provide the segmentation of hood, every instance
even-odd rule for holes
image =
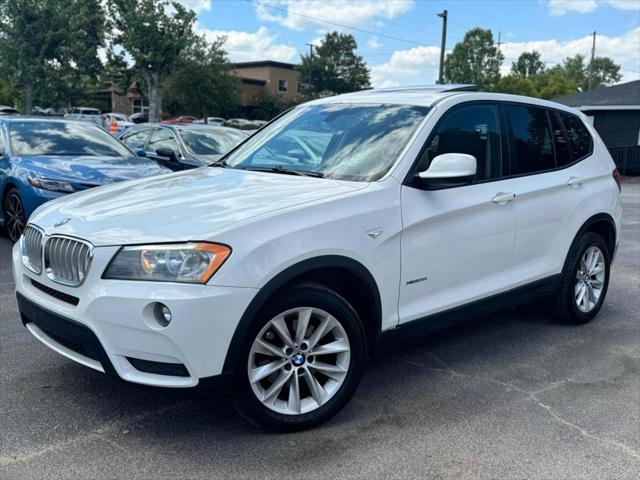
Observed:
[[[41,156],[27,157],[19,157],[20,167],[33,171],[44,177],[60,180],[66,180],[73,184],[86,185],[98,185],[152,176],[172,172],[151,159],[134,156],[130,157],[105,157],[83,156]]]
[[[61,233],[87,239],[96,246],[198,240],[209,240],[233,224],[258,216],[306,203],[355,191],[366,187],[368,183],[344,181],[209,167],[204,167],[170,175],[122,183],[89,190],[50,202],[36,211],[29,220],[51,233]],[[71,219],[59,228],[53,225],[66,217]]]

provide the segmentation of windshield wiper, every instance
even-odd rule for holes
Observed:
[[[244,170],[275,173],[293,175],[304,176],[318,178],[323,178],[324,174],[320,172],[317,172],[305,170],[289,169],[279,165],[268,167],[247,167],[241,168]]]

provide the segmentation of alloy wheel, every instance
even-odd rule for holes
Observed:
[[[26,222],[24,210],[21,199],[18,194],[15,192],[10,192],[5,201],[4,211],[5,219],[5,225],[10,239],[14,242],[18,240],[22,234],[25,227]]]
[[[574,291],[576,305],[581,312],[587,313],[594,309],[598,302],[602,294],[605,283],[606,271],[605,258],[603,252],[597,246],[591,246],[584,253],[580,261],[576,275],[576,281]]]
[[[326,311],[312,307],[301,307],[285,311],[273,318],[260,330],[250,349],[248,363],[248,376],[251,387],[258,400],[266,407],[281,414],[298,415],[316,410],[333,398],[343,384],[348,373],[350,361],[350,345],[345,329],[337,319]]]

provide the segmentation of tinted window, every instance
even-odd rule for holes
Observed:
[[[575,160],[581,159],[586,156],[591,152],[592,142],[591,136],[579,117],[563,112],[561,114],[573,151]]]
[[[549,111],[551,123],[556,159],[556,163],[557,167],[562,167],[571,163],[572,161],[571,155],[569,150],[568,141],[559,119],[559,114],[553,111]]]
[[[179,155],[179,149],[176,141],[173,135],[169,130],[165,129],[158,129],[153,131],[149,145],[149,150],[154,152],[159,149],[169,149]]]
[[[505,110],[513,135],[513,146],[511,153],[511,174],[515,175],[549,170],[555,168],[555,162],[553,148],[546,110],[540,108],[520,106],[506,105]]]
[[[50,155],[73,156],[99,156],[128,157],[132,155],[128,149],[112,136],[94,124],[83,122],[16,121],[11,123],[9,133],[13,154],[19,156],[43,156]]]
[[[193,152],[200,155],[218,155],[226,153],[246,138],[248,136],[242,132],[230,129],[224,130],[220,129],[216,130],[198,129],[181,129],[180,134],[185,145]]]
[[[372,181],[382,177],[394,163],[428,112],[426,107],[394,105],[326,104],[301,106],[282,116],[248,139],[245,143],[226,158],[228,165],[239,168],[249,168],[253,166],[267,168],[279,165],[287,168],[317,172],[329,177],[351,180]]]
[[[436,128],[429,141],[428,145],[421,158],[418,165],[418,172],[426,170],[435,156],[447,153],[460,153],[473,155],[477,162],[476,179],[483,179],[496,178],[502,176],[501,147],[498,110],[496,106],[488,105],[471,105],[459,108],[446,115],[444,119]]]
[[[144,148],[145,145],[150,133],[150,130],[144,130],[140,131],[135,131],[125,134],[122,138],[123,142],[133,148],[139,149],[140,148]]]

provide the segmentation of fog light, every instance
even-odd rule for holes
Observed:
[[[172,314],[169,308],[165,305],[161,303],[156,303],[154,307],[154,315],[157,322],[163,327],[168,326],[172,319]]]

